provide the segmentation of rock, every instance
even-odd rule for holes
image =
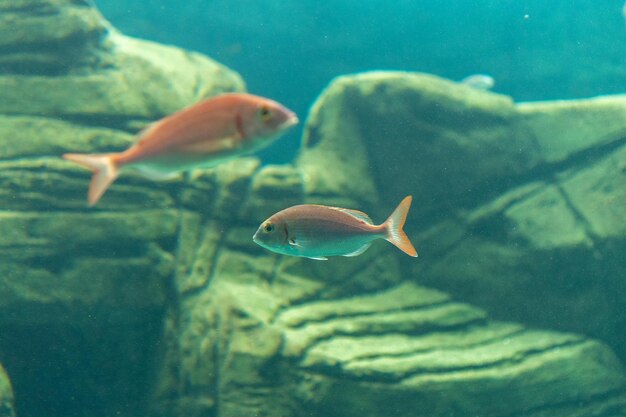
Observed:
[[[213,412],[224,417],[247,415],[273,415],[298,416],[305,409],[308,416],[380,416],[519,415],[582,416],[594,409],[620,416],[626,411],[626,379],[620,362],[606,346],[579,335],[538,330],[518,324],[491,321],[482,310],[452,300],[447,294],[406,283],[381,292],[321,300],[317,295],[323,287],[301,279],[278,282],[285,279],[283,274],[277,275],[269,286],[260,284],[258,276],[268,266],[249,263],[245,268],[225,267],[207,291],[188,297],[181,311],[182,335],[177,339],[184,360],[177,369],[178,387],[177,395],[184,399],[161,409],[155,415],[183,415],[198,416]],[[240,266],[246,258],[238,255]],[[296,283],[301,293],[294,293]]]
[[[305,259],[279,257],[250,244],[250,234],[257,226],[246,221],[247,215],[263,219],[275,201],[257,204],[270,194],[286,205],[292,203],[289,191],[308,186],[298,181],[297,167],[266,167],[230,181],[217,181],[216,206],[222,206],[219,195],[229,199],[230,192],[219,191],[221,186],[248,190],[243,218],[238,203],[214,216],[210,211],[190,217],[188,231],[194,237],[179,251],[191,261],[176,274],[181,303],[166,332],[170,345],[161,371],[152,413],[156,416],[215,414],[224,417],[247,415],[298,416],[305,410],[308,416],[356,416],[475,415],[584,416],[596,409],[613,416],[626,413],[626,380],[622,365],[608,346],[581,335],[542,330],[521,324],[492,320],[484,310],[454,300],[446,293],[414,285],[402,278],[404,270],[393,247],[379,241],[363,256],[316,263]]]
[[[0,353],[16,393],[15,410],[21,416],[52,415],[143,415],[151,388],[154,362],[159,355],[164,316],[169,306],[172,277],[177,269],[176,254],[177,237],[189,224],[184,195],[186,180],[157,185],[136,175],[124,175],[97,209],[87,210],[85,199],[90,173],[58,158],[64,152],[116,151],[127,147],[135,133],[147,123],[206,97],[226,91],[242,91],[245,85],[237,74],[205,56],[124,36],[113,28],[87,0],[14,0],[0,3],[0,99],[0,173],[0,256],[4,261],[0,267]],[[0,371],[0,416],[13,415],[12,396],[6,376]],[[197,186],[197,195],[211,186],[210,179]],[[237,177],[241,164],[222,175]]]
[[[5,49],[11,51],[0,58],[0,113],[7,115],[31,115],[56,117],[86,125],[135,130],[138,124],[154,120],[210,95],[226,91],[243,90],[243,82],[239,76],[218,63],[202,55],[124,36],[115,30],[87,0],[71,1],[31,0],[6,3],[0,7],[2,19],[21,23],[0,25],[5,31],[1,37]],[[41,143],[49,143],[43,138]]]
[[[422,275],[424,282],[452,292],[488,309],[498,317],[525,322],[544,327],[580,332],[600,338],[614,347],[622,358],[626,357],[624,334],[626,323],[620,319],[624,298],[620,296],[624,288],[621,255],[626,247],[626,218],[623,213],[626,208],[626,181],[625,170],[626,146],[620,136],[610,141],[602,130],[604,115],[599,122],[600,143],[594,145],[594,138],[587,138],[588,148],[571,154],[563,160],[529,173],[526,181],[495,199],[471,211],[460,222],[461,231],[455,230],[454,243],[438,252],[436,261]],[[440,224],[426,232],[425,245],[449,231]],[[568,134],[572,141],[582,143],[582,138]],[[602,107],[602,102],[591,101],[586,105],[593,109],[597,102]],[[557,151],[564,157],[568,151]],[[584,107],[582,102],[571,107]],[[480,263],[470,262],[480,258]],[[566,143],[561,148],[572,146]],[[625,100],[622,111],[626,111]]]
[[[0,366],[0,417],[15,417],[15,414],[13,402],[13,394],[11,384],[9,379],[4,369]]]
[[[302,151],[298,158],[298,164],[310,180],[309,188],[313,195],[334,193],[338,195],[346,194],[362,200],[378,195],[382,204],[390,210],[407,194],[411,193],[418,197],[411,217],[424,220],[445,210],[476,204],[476,200],[506,188],[508,178],[522,175],[542,160],[535,140],[524,125],[520,123],[513,104],[509,98],[458,85],[433,76],[408,73],[374,72],[337,78],[318,99],[305,126]],[[495,183],[492,178],[502,178]]]
[[[277,320],[287,325],[284,351],[295,359],[296,367],[284,366],[298,399],[311,416],[365,416],[536,415],[567,416],[582,403],[601,408],[609,408],[616,414],[626,412],[625,380],[621,365],[606,347],[577,335],[539,331],[515,324],[486,321],[484,312],[466,305],[455,303],[442,294],[406,283],[383,293],[334,301],[310,302],[285,311]]]
[[[0,3],[0,46],[4,50],[0,60],[0,72],[9,73],[39,74],[46,73],[54,74],[65,71],[75,65],[90,65],[97,59],[92,52],[109,28],[96,9],[90,7],[88,0],[70,1],[31,0],[12,0]]]
[[[0,228],[3,232],[0,244],[0,252],[7,261],[1,265],[3,284],[0,288],[0,307],[5,313],[0,320],[0,325],[47,323],[51,319],[48,308],[62,314],[66,322],[84,323],[84,309],[128,311],[158,311],[164,307],[166,281],[172,270],[172,256],[155,242],[171,240],[177,231],[177,217],[174,212],[158,211],[142,211],[132,215],[109,213],[85,214],[73,213],[37,213],[9,212],[0,217]],[[21,311],[29,314],[14,314]]]
[[[436,259],[421,275],[424,282],[452,292],[488,309],[497,317],[526,322],[539,326],[586,333],[602,339],[615,348],[621,357],[625,357],[623,331],[626,322],[620,319],[624,298],[620,296],[624,288],[621,255],[625,248],[625,238],[626,178],[620,168],[626,154],[625,145],[594,161],[547,180],[517,187],[495,200],[469,213],[454,230],[440,223],[427,231],[422,239],[425,246],[442,235],[455,234],[452,243],[431,253]],[[480,263],[470,262],[480,258]]]
[[[516,107],[535,138],[546,163],[554,163],[571,160],[583,154],[597,150],[601,153],[603,146],[614,147],[616,139],[626,137],[626,128],[623,122],[623,118],[626,111],[624,107],[626,96],[622,95],[601,97],[584,100],[571,100],[540,102],[520,103]]]
[[[376,72],[338,78],[325,90],[313,108],[304,133],[303,148],[297,162],[311,181],[304,186],[318,199],[331,192],[355,195],[374,188],[374,197],[385,207],[381,217],[405,194],[414,194],[414,204],[406,224],[420,256],[418,262],[405,263],[410,274],[423,283],[443,290],[488,310],[495,318],[523,322],[535,326],[579,332],[601,338],[615,348],[622,359],[626,357],[626,322],[620,318],[624,297],[622,253],[626,250],[626,123],[626,97],[621,96],[572,101],[513,104],[508,97],[474,90],[427,75]]]

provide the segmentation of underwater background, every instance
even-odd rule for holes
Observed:
[[[244,78],[249,91],[277,99],[289,105],[299,114],[305,114],[314,98],[337,75],[379,69],[421,71],[456,80],[478,73],[488,74],[496,80],[495,91],[511,96],[517,101],[582,98],[603,94],[624,93],[626,79],[624,64],[626,45],[623,41],[626,29],[620,0],[595,1],[591,0],[556,0],[548,3],[540,0],[415,1],[401,0],[392,3],[382,0],[303,1],[290,3],[267,0],[236,2],[226,0],[177,2],[173,0],[161,0],[148,3],[113,0],[98,0],[97,4],[108,19],[126,34],[199,51],[238,71]],[[298,144],[298,133],[294,132],[280,147],[264,153],[263,157],[272,162],[286,162],[294,155]]]
[[[248,416],[306,417],[626,416],[626,94],[626,13],[622,1],[397,1],[361,0],[129,2],[109,0],[0,0],[0,417],[69,416],[231,417]],[[297,112],[301,123],[263,151],[161,183],[126,171],[93,208],[85,203],[90,173],[60,158],[66,152],[97,153],[125,150],[143,127],[186,106],[221,93],[246,91],[276,100]],[[303,202],[363,210],[379,225],[407,194],[414,197],[405,228],[420,257],[414,259],[381,240],[359,256],[316,260],[275,254],[253,243],[252,236],[264,219],[283,209]],[[462,80],[479,73],[482,86]]]

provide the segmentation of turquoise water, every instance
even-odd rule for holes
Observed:
[[[174,0],[132,4],[119,0],[99,0],[97,4],[112,23],[127,34],[179,46],[207,54],[242,74],[251,92],[272,97],[290,106],[299,114],[305,114],[312,101],[331,80],[338,75],[362,71],[383,69],[427,72],[455,80],[477,73],[489,73],[496,81],[495,91],[512,96],[518,101],[575,98],[624,92],[626,79],[623,67],[626,54],[625,27],[621,0],[606,0],[601,3],[591,0],[545,2],[541,0],[415,1],[406,0],[391,2],[380,0],[305,1],[287,4],[269,0],[240,3],[227,0],[187,2],[183,5]],[[289,160],[297,148],[299,133],[294,131],[284,144],[262,154],[267,161],[282,162]]]

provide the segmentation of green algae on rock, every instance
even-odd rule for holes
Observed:
[[[13,394],[11,384],[9,379],[6,373],[1,364],[0,365],[0,417],[15,417],[15,414],[13,402]]]

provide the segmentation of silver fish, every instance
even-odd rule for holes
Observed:
[[[370,247],[372,240],[385,239],[410,256],[417,257],[417,252],[402,229],[412,201],[412,196],[406,196],[385,222],[375,226],[367,214],[355,210],[319,205],[298,205],[283,210],[275,214],[262,223],[253,237],[253,241],[266,249],[280,254],[303,257],[320,260],[326,260],[328,256],[358,256]]]

